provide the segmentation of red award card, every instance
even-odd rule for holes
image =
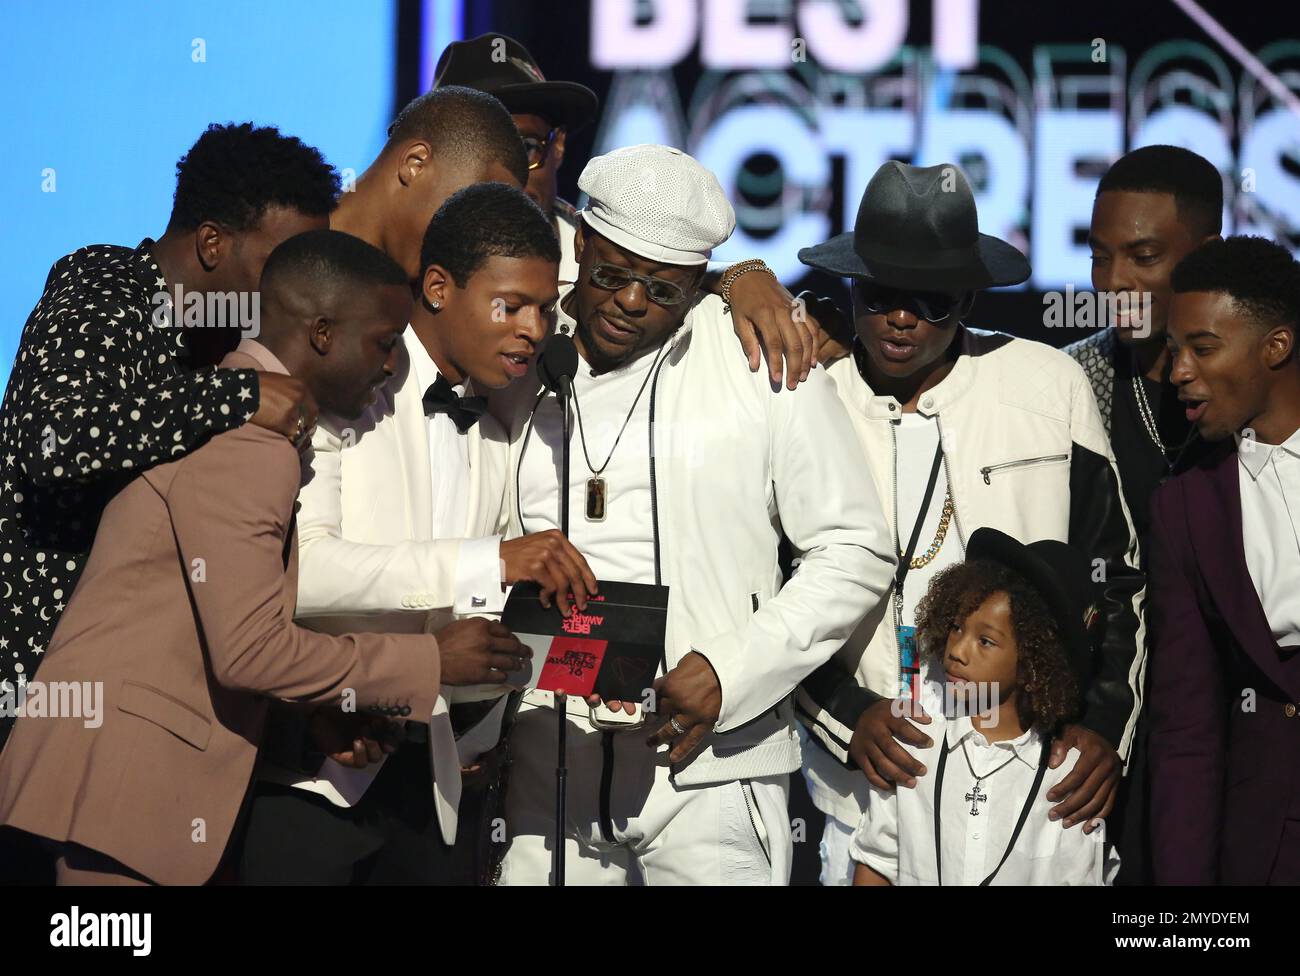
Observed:
[[[537,686],[541,690],[563,692],[568,695],[584,697],[591,696],[609,641],[564,635],[552,638]]]
[[[503,613],[503,623],[533,652],[526,669],[509,674],[509,682],[518,688],[535,688],[581,696],[596,694],[608,700],[641,701],[654,680],[664,655],[668,587],[600,580],[598,593],[590,597],[586,611],[573,610],[569,617],[563,617],[553,602],[548,608],[541,605],[537,584],[519,583],[512,588]]]

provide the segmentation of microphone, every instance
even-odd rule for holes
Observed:
[[[537,366],[538,376],[543,384],[548,390],[564,395],[568,392],[567,381],[571,381],[578,369],[578,355],[576,346],[571,336],[558,332],[551,336],[545,347],[539,355]]]
[[[570,426],[568,402],[572,380],[578,369],[578,354],[572,336],[558,332],[551,336],[538,358],[537,369],[539,378],[546,389],[556,394],[562,415],[561,468],[559,491],[561,506],[561,532],[567,538],[569,534]],[[567,788],[566,747],[567,711],[565,695],[557,693],[554,698],[558,727],[556,777],[556,807],[553,831],[552,878],[554,886],[565,886],[565,835]]]
[[[562,418],[561,475],[559,490],[561,505],[561,532],[567,538],[569,534],[569,489],[570,427],[569,399],[571,392],[571,382],[578,369],[578,353],[573,338],[566,333],[558,332],[553,334],[539,354],[537,364],[537,373],[544,387],[556,395]]]

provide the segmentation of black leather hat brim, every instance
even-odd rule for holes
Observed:
[[[882,261],[865,262],[854,248],[854,233],[846,232],[818,245],[801,249],[797,256],[803,264],[837,276],[873,281],[889,287],[947,291],[963,291],[1018,284],[1028,279],[1031,273],[1030,264],[1021,252],[1010,244],[990,235],[979,234],[978,259],[958,267],[933,267],[920,263],[897,265]]]
[[[558,81],[505,85],[489,91],[499,99],[512,114],[537,114],[570,132],[580,129],[595,119],[599,105],[598,96],[590,89],[577,83]]]

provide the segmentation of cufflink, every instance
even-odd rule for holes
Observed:
[[[481,608],[486,606],[486,597],[476,596],[471,597],[471,606],[475,608]]]

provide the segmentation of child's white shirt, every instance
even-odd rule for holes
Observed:
[[[948,751],[943,787],[941,831],[944,885],[978,885],[994,871],[1005,852],[1035,778],[1041,755],[1042,739],[1033,729],[1012,740],[990,743],[967,717],[946,719],[929,694],[922,701],[932,720],[929,725],[915,724],[935,743],[928,749],[901,744],[927,768],[914,789],[899,786],[894,792],[870,788],[866,809],[849,845],[852,859],[869,866],[896,885],[937,885],[934,806],[941,748]],[[1104,823],[1087,835],[1080,823],[1067,830],[1060,821],[1050,821],[1047,814],[1054,805],[1046,794],[1072,771],[1080,753],[1072,748],[1060,768],[1047,769],[1018,840],[991,884],[996,885],[1111,885],[1119,868],[1119,857],[1106,849]],[[983,777],[977,797],[971,768]]]

